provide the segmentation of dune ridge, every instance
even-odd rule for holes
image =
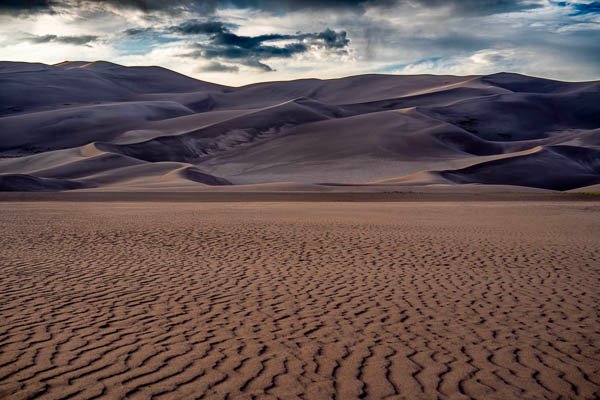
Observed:
[[[64,188],[128,191],[130,180],[138,180],[140,190],[147,183],[149,191],[167,189],[164,172],[172,162],[187,166],[182,173],[168,175],[189,189],[205,190],[207,185],[225,182],[236,185],[277,183],[306,184],[332,183],[362,185],[383,182],[444,188],[462,184],[511,185],[563,191],[600,183],[598,163],[600,144],[600,82],[562,82],[507,73],[484,76],[388,75],[363,75],[329,80],[309,79],[255,84],[241,87],[229,87],[196,80],[159,67],[128,67],[106,62],[73,61],[53,65],[0,62],[0,175],[4,182],[0,189],[18,188],[18,182],[24,182],[23,190],[61,188],[45,179],[64,180]],[[103,154],[81,158],[86,145],[102,150]],[[542,151],[523,157],[521,153],[542,147]]]

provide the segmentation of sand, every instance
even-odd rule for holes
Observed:
[[[212,399],[289,398],[322,399],[386,398],[407,399],[535,399],[546,398],[591,399],[600,396],[600,204],[596,202],[445,202],[351,203],[253,202],[249,203],[137,202],[3,202],[0,211],[0,286],[0,398],[86,399],[97,398]]]
[[[52,65],[0,62],[0,179],[0,191],[58,191],[62,190],[135,191],[203,191],[222,184],[241,186],[288,183],[310,185],[327,183],[360,185],[386,183],[415,186],[484,184],[566,191],[600,184],[600,81],[563,82],[510,73],[464,76],[432,75],[363,75],[332,79],[305,79],[229,87],[196,80],[159,67],[128,67],[105,62],[69,62]]]

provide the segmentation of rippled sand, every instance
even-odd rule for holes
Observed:
[[[477,398],[481,399],[594,398],[600,395],[600,204],[587,202],[279,203],[3,203],[0,214],[0,398],[37,398],[155,398],[159,399],[230,398],[381,399]]]

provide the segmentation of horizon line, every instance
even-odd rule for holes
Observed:
[[[311,80],[329,81],[345,79],[364,76],[403,76],[407,77],[428,76],[469,77],[484,77],[505,74],[518,75],[533,78],[557,82],[566,82],[577,83],[596,82],[600,81],[600,78],[591,80],[561,80],[549,78],[537,75],[532,75],[504,70],[488,74],[470,74],[466,75],[446,74],[433,74],[429,73],[417,74],[391,73],[368,72],[361,74],[345,75],[334,78],[323,78],[311,77],[291,79],[267,80],[254,82],[238,86],[234,85],[226,85],[194,77],[160,65],[126,65],[110,61],[100,59],[95,61],[79,60],[66,60],[53,64],[49,64],[42,62],[20,61],[14,60],[0,60],[0,63],[40,64],[50,67],[59,67],[63,64],[70,63],[81,63],[85,65],[100,63],[112,64],[118,67],[127,68],[161,68],[197,81],[203,82],[225,87],[229,87],[240,88],[254,85],[264,83],[289,82]],[[74,68],[82,68],[84,65],[73,67]]]

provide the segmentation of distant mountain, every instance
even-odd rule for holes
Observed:
[[[365,75],[329,80],[308,79],[229,87],[196,80],[160,67],[130,67],[100,61],[94,62],[68,62],[52,65],[0,61],[0,190],[202,190],[212,185],[259,184],[283,182],[298,184],[347,184],[403,186],[440,186],[468,184],[515,185],[554,190],[568,190],[600,183],[600,82],[562,82],[506,73],[485,76],[389,75]]]

